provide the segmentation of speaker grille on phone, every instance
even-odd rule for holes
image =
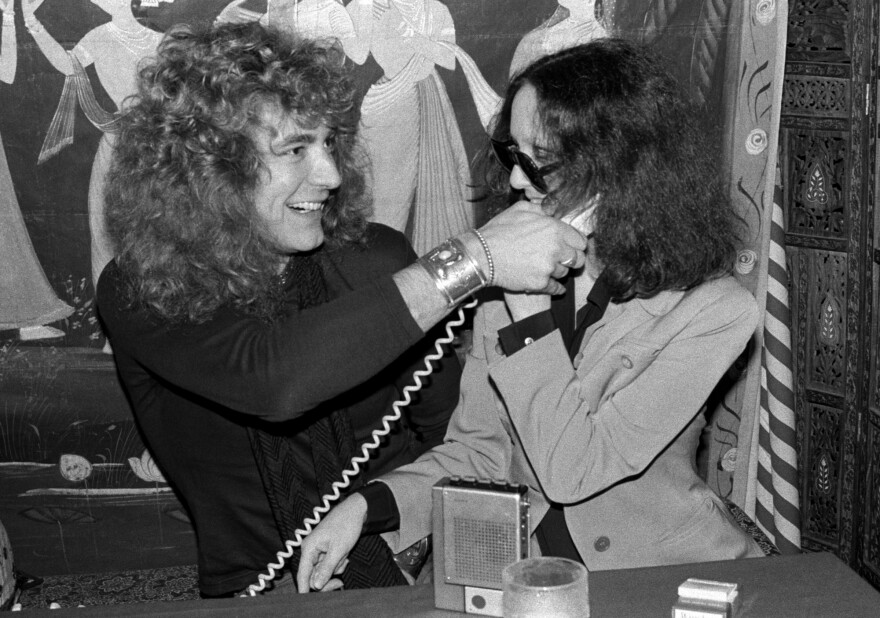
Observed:
[[[526,557],[529,553],[529,540],[528,488],[524,485],[495,480],[454,477],[443,477],[432,488],[433,511],[432,516],[435,606],[440,609],[501,617],[501,594],[504,567]]]
[[[518,549],[518,527],[512,524],[493,521],[456,517],[453,522],[455,543],[454,562],[455,573],[448,574],[458,580],[480,581],[485,585],[494,584],[501,585],[501,575],[503,568],[516,559]]]

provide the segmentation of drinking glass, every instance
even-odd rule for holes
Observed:
[[[548,617],[569,618],[585,618],[589,617],[588,573],[584,565],[568,559],[559,557],[534,557],[515,562],[504,569],[502,575],[503,590],[502,595],[503,617],[508,618],[544,618]]]

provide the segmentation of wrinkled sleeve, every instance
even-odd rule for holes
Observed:
[[[558,331],[493,364],[490,371],[526,453],[545,494],[550,500],[565,504],[581,501],[621,480],[642,472],[697,414],[722,375],[741,354],[757,323],[757,308],[753,298],[744,290],[718,297],[695,314],[670,340],[659,343],[649,339],[625,338],[601,357],[583,376],[573,368]],[[589,343],[583,353],[590,355]]]
[[[174,327],[158,323],[147,315],[129,310],[119,300],[121,285],[118,274],[111,269],[105,272],[99,283],[98,304],[101,320],[114,348],[123,350],[157,379],[236,411],[274,421],[294,418],[323,402],[367,380],[398,357],[423,336],[390,275],[384,276],[342,297],[317,307],[291,313],[271,324],[230,310],[222,310],[205,323]]]

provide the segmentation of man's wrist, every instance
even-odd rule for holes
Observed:
[[[429,330],[449,313],[448,301],[435,284],[431,275],[417,262],[395,273],[392,277],[412,317],[423,333]]]
[[[469,234],[478,240],[478,251],[474,252],[468,248],[462,238],[451,238],[436,246],[419,259],[417,263],[430,275],[437,288],[445,296],[449,308],[453,307],[476,291],[484,287],[488,281],[488,277],[477,259],[480,253],[485,253],[479,237]]]
[[[364,519],[362,527],[362,534],[377,534],[392,531],[399,528],[400,518],[398,508],[393,493],[385,483],[379,482],[372,482],[357,490],[353,495],[358,495],[365,503]]]
[[[472,230],[461,234],[456,237],[460,241],[464,248],[476,263],[480,270],[488,276],[490,269],[490,265],[487,258],[487,253],[478,237]],[[494,264],[492,270],[494,276]]]

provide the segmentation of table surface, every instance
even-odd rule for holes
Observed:
[[[740,585],[743,603],[738,617],[808,618],[880,616],[880,594],[839,559],[831,553],[809,553],[796,556],[783,556],[610,571],[596,571],[589,574],[590,614],[592,618],[621,617],[669,617],[672,604],[677,600],[677,586],[689,577],[735,582]],[[183,601],[52,610],[26,610],[27,614],[46,614],[59,618],[63,616],[109,616],[120,617],[149,616],[254,616],[284,616],[332,618],[380,618],[396,616],[435,618],[462,616],[466,614],[435,609],[433,605],[433,587],[427,585],[388,588],[217,600]]]

